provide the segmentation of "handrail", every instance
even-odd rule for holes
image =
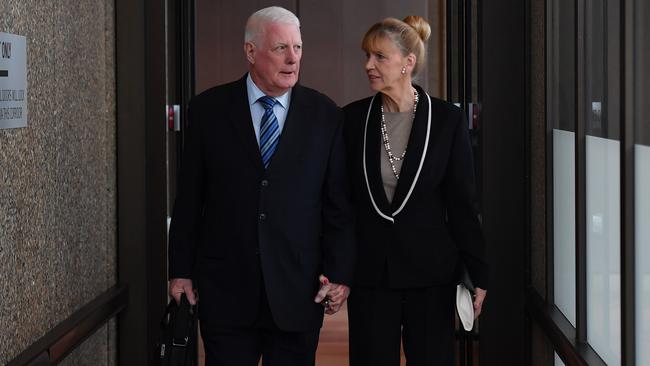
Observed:
[[[541,328],[559,356],[565,364],[583,366],[606,366],[606,364],[591,347],[588,343],[576,341],[575,329],[571,324],[556,306],[546,303],[533,287],[528,287],[526,291],[526,306],[528,313],[537,323]]]
[[[7,364],[7,366],[37,366],[54,365],[60,362],[86,339],[117,314],[126,308],[128,300],[128,286],[114,286],[87,304],[57,325]]]

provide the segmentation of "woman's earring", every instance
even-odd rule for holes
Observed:
[[[406,67],[403,67],[401,71],[401,74],[404,75],[406,74]]]

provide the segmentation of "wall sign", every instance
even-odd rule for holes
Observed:
[[[14,128],[27,126],[27,95],[26,38],[23,36],[0,32],[0,128]]]

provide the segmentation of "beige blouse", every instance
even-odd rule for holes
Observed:
[[[384,116],[391,149],[394,157],[400,157],[407,146],[413,122],[413,111],[407,112],[385,112]],[[398,181],[393,173],[383,141],[383,136],[379,135],[382,140],[380,145],[381,167],[381,174],[385,193],[389,203],[391,204]],[[394,161],[395,169],[399,176],[404,159],[398,161]]]

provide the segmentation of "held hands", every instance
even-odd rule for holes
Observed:
[[[328,278],[322,274],[319,276],[320,288],[314,299],[315,303],[321,303],[325,308],[325,313],[331,315],[339,311],[341,307],[348,297],[351,289],[346,285],[333,283],[329,282]]]
[[[188,300],[191,305],[195,305],[198,299],[193,289],[192,280],[180,278],[176,278],[171,280],[169,290],[169,295],[174,298],[178,305],[180,302],[181,294],[185,293]]]
[[[475,292],[474,303],[473,301],[475,319],[478,318],[482,310],[482,306],[486,296],[487,292],[486,290],[477,287],[476,289],[475,287]]]

